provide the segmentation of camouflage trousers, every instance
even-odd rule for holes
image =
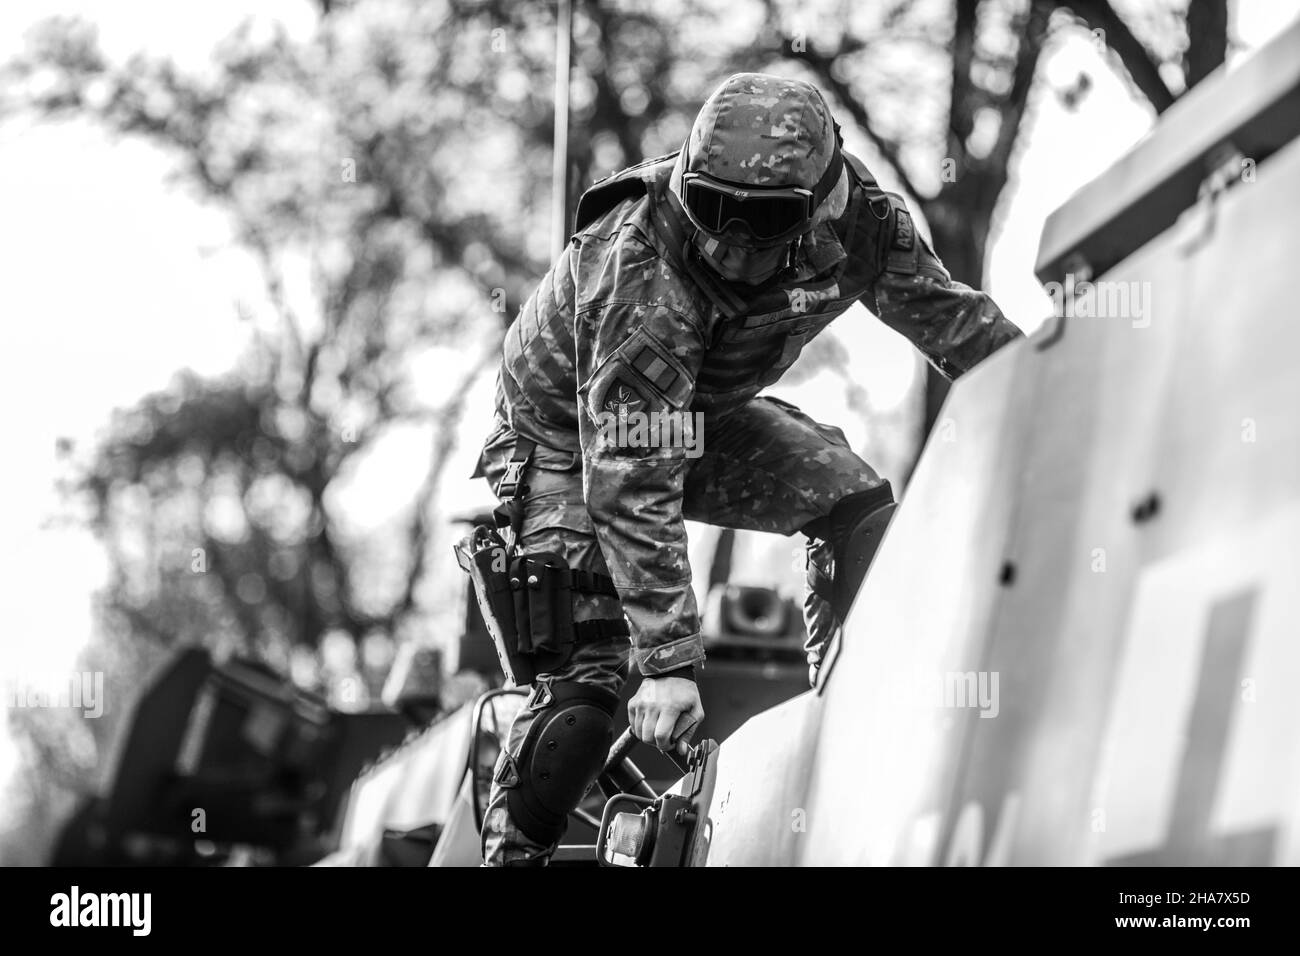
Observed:
[[[789,535],[820,518],[824,518],[844,496],[880,487],[884,482],[867,463],[852,451],[841,429],[817,423],[792,404],[763,396],[710,425],[704,453],[692,461],[684,484],[683,517],[721,527]],[[609,574],[583,499],[581,455],[539,445],[529,466],[523,528],[519,544],[523,551],[552,551],[563,555],[571,567]],[[567,663],[538,680],[579,681],[618,694],[629,673],[629,645],[626,637],[578,645]],[[482,834],[484,861],[489,865],[544,863],[555,849],[532,841],[511,822],[504,790],[493,783]],[[818,662],[838,623],[828,601],[809,590],[804,604],[810,664]],[[488,483],[495,490],[504,472],[516,438],[510,428],[500,417],[484,448],[482,466]],[[621,618],[618,598],[599,595],[575,596],[574,621]],[[832,573],[830,544],[811,538],[808,547],[810,578]],[[509,731],[505,750],[517,756],[534,718],[524,707]]]

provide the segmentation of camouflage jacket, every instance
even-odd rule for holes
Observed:
[[[498,411],[517,433],[581,457],[587,516],[572,516],[597,536],[629,621],[635,661],[643,673],[661,673],[704,660],[681,508],[684,479],[689,462],[681,447],[624,447],[600,426],[604,413],[629,410],[703,412],[710,427],[783,376],[809,341],[857,300],[907,338],[947,377],[954,378],[1019,334],[988,296],[953,280],[915,228],[901,197],[879,191],[859,161],[844,154],[854,172],[848,204],[839,219],[821,224],[804,240],[803,261],[795,275],[754,288],[707,279],[688,252],[669,253],[682,226],[668,182],[675,155],[646,162],[605,181],[637,185],[610,208],[584,224],[581,204],[578,231],[508,329],[497,387]]]

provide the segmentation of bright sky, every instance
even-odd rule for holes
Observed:
[[[256,298],[256,284],[239,256],[225,251],[226,223],[179,191],[160,185],[170,166],[166,156],[136,142],[113,142],[83,123],[41,128],[13,121],[0,126],[0,294],[8,366],[0,381],[0,406],[6,410],[4,494],[0,495],[0,615],[8,631],[0,643],[0,685],[5,674],[68,671],[92,632],[89,598],[102,579],[105,564],[97,544],[83,531],[43,527],[58,507],[53,491],[55,438],[71,435],[81,446],[92,440],[112,410],[163,386],[178,368],[214,374],[232,367],[244,337],[231,304],[239,297]],[[1053,51],[1042,68],[1063,85],[1085,67],[1096,83],[1076,113],[1069,113],[1049,94],[1032,120],[1001,230],[992,246],[988,287],[1010,318],[1026,330],[1036,328],[1049,309],[1031,270],[1045,214],[1109,165],[1150,128],[1151,115],[1100,62],[1093,46],[1080,39]],[[219,4],[180,4],[170,0],[122,0],[110,5],[92,0],[7,0],[0,8],[0,60],[15,52],[28,25],[53,13],[80,13],[97,23],[110,56],[121,57],[141,47],[199,68],[212,45],[247,16],[279,17],[296,36],[309,33],[315,16],[307,0],[241,0]],[[895,406],[911,380],[910,347],[875,324],[843,318],[836,326],[876,406]],[[394,509],[385,476],[418,474],[428,454],[416,435],[385,448],[382,465],[348,494],[364,520],[380,521]],[[1236,5],[1233,34],[1246,54],[1294,20],[1300,0],[1244,0]],[[781,392],[821,421],[844,420],[843,397],[815,381]],[[486,501],[486,493],[452,480],[443,507],[459,511]],[[477,414],[468,422],[462,457],[450,475],[467,475],[482,419]],[[0,783],[14,770],[17,755],[0,719]],[[485,383],[480,404],[491,400]]]

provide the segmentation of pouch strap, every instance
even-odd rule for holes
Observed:
[[[517,547],[521,535],[524,516],[523,500],[530,490],[524,480],[527,468],[536,449],[536,442],[519,435],[515,441],[505,472],[495,491],[503,503],[493,511],[498,527],[510,526],[514,543]]]

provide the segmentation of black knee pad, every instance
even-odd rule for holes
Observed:
[[[618,696],[576,681],[538,682],[528,706],[535,717],[516,755],[505,757],[495,780],[506,793],[510,817],[524,834],[539,844],[550,845],[559,840],[566,827],[567,815],[576,807],[602,767],[613,740],[613,712]]]
[[[890,487],[886,484],[883,488],[848,497],[837,504],[831,515],[831,528],[835,567],[831,603],[840,621],[844,621],[871,564],[896,507]]]
[[[874,488],[849,495],[837,502],[828,515],[811,522],[803,529],[805,534],[826,543],[833,554],[833,579],[826,583],[824,567],[815,569],[810,559],[809,574],[809,588],[829,601],[839,620],[843,622],[864,579],[896,506],[890,485],[886,482]]]

